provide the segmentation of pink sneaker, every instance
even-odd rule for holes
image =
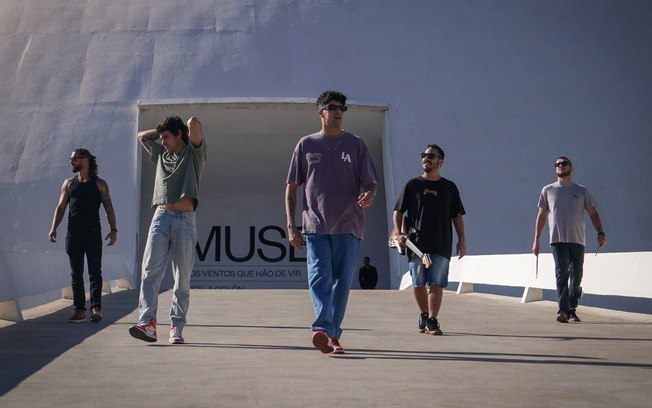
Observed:
[[[157,340],[156,321],[153,319],[146,323],[140,323],[133,325],[129,328],[129,333],[135,338],[148,342],[156,342]]]
[[[333,348],[332,354],[345,354],[345,352],[339,341],[339,339],[334,338],[330,340]]]
[[[325,330],[318,330],[314,332],[313,331],[312,342],[316,349],[325,354],[332,353],[334,349],[329,344],[329,338]]]
[[[172,344],[184,344],[185,342],[183,337],[182,336],[182,328],[171,325],[170,326],[170,331],[169,342]]]

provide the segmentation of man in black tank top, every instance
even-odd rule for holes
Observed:
[[[89,272],[91,313],[90,321],[98,322],[102,319],[101,308],[102,276],[101,271],[102,249],[102,236],[99,212],[100,205],[104,206],[111,230],[105,239],[109,241],[109,247],[115,243],[117,235],[116,221],[107,183],[97,176],[97,165],[96,158],[88,150],[79,148],[73,151],[70,160],[72,170],[76,175],[65,180],[61,188],[60,198],[54,213],[52,225],[49,235],[50,242],[56,242],[57,228],[61,222],[68,206],[68,222],[65,246],[69,259],[71,270],[74,312],[69,321],[74,322],[80,322],[86,319],[86,302],[83,276],[84,266],[84,256],[86,256]]]

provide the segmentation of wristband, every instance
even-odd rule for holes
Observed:
[[[596,235],[601,236],[599,235],[605,236],[605,233],[604,232],[600,232]]]

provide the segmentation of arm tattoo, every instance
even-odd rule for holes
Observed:
[[[104,181],[100,180],[98,180],[98,187],[100,192],[101,200],[102,203],[106,210],[113,208],[111,198],[108,189],[108,187]]]
[[[288,197],[287,198],[287,203],[286,201],[287,207],[287,215],[289,219],[294,220],[296,205],[296,197],[290,197],[292,196]]]

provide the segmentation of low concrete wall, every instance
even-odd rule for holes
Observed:
[[[537,258],[531,254],[519,254],[515,255],[497,255],[467,256],[460,260],[455,258],[451,260],[449,280],[459,283],[457,294],[473,292],[473,284],[484,284],[524,288],[522,302],[543,300],[543,289],[555,290],[554,260],[551,254],[542,254]],[[594,253],[586,252],[582,285],[584,293],[592,294],[647,298],[652,298],[652,275],[650,271],[652,264],[652,252],[604,253]],[[410,276],[407,272],[403,276],[400,287],[404,289],[411,286]]]
[[[2,284],[0,288],[0,319],[16,321],[23,321],[21,300],[33,296],[59,290],[62,298],[71,299],[72,295],[70,284],[70,269],[67,255],[63,252],[4,251],[0,251],[0,272],[2,276]],[[134,287],[131,274],[123,261],[119,256],[112,254],[103,255],[102,269],[104,282],[103,287],[104,292],[110,293],[112,288],[129,288]],[[87,273],[84,278],[88,289]]]

